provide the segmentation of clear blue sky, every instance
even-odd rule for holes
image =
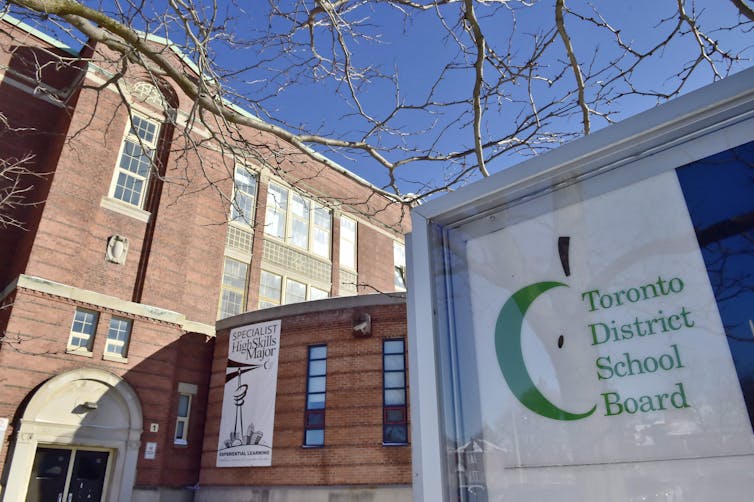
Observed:
[[[404,103],[419,103],[426,97],[429,87],[440,70],[459,50],[433,11],[422,13],[407,20],[395,9],[361,9],[352,19],[370,13],[372,27],[366,30],[376,41],[356,44],[353,56],[357,64],[378,65],[391,74],[395,68]],[[272,113],[290,123],[353,139],[358,138],[354,131],[364,131],[364,124],[346,115],[354,111],[330,81],[313,82],[303,79],[296,85],[282,85],[279,97],[265,104]],[[661,25],[660,20],[674,16],[675,2],[640,1],[630,2],[600,2],[600,12],[611,25],[621,29],[621,37],[640,51],[647,50],[667,35],[675,24],[673,20]],[[504,8],[487,18],[492,8],[477,4],[477,13],[494,50],[509,49],[518,60],[530,51],[532,35],[552,25],[554,14],[553,2],[539,2],[532,8],[523,8],[515,10],[516,34],[509,47],[506,42],[511,35],[514,15]],[[657,53],[650,64],[641,64],[630,79],[640,89],[668,89],[676,84],[672,76],[700,54],[693,39],[686,37]],[[738,31],[719,31],[717,27],[734,25],[739,19],[734,8],[728,0],[702,0],[695,3],[696,12],[701,14],[701,27],[724,46],[751,58],[752,33]],[[604,32],[589,28],[571,15],[565,21],[581,64],[597,66],[617,56],[613,41]],[[428,134],[405,137],[405,142],[425,145],[436,137],[443,119],[420,113],[404,113],[394,124],[395,128],[410,130],[429,128]],[[389,86],[376,80],[362,96],[362,103],[369,114],[381,119],[392,108],[395,98]],[[464,98],[470,95],[474,75],[468,70],[450,72],[438,89],[438,96]],[[517,106],[504,101],[486,112],[483,132],[491,137],[510,128],[510,114],[517,111]],[[379,185],[385,182],[381,169],[368,160],[327,154],[349,169]],[[473,141],[471,130],[466,121],[450,128],[440,141],[440,149],[453,151],[470,147]],[[627,97],[606,106],[603,110],[617,111],[615,118],[626,117],[657,104],[656,98]],[[403,167],[399,174],[405,179],[441,183],[444,165]],[[684,88],[685,93],[713,81],[713,75],[707,66],[701,65]],[[495,159],[488,167],[494,172],[520,161],[523,157],[520,152]],[[266,12],[249,11],[249,18],[239,22],[239,32],[246,26],[266,26]],[[554,125],[560,130],[580,130],[580,114],[574,114],[567,120],[559,120]],[[542,83],[534,91],[540,100],[562,95],[562,91]],[[557,39],[552,49],[542,58],[545,63],[563,55],[561,41]],[[580,13],[594,15],[585,2],[568,2],[567,6]],[[454,22],[456,6],[442,8],[449,22]],[[570,74],[564,74],[561,86],[574,87],[574,77]],[[752,65],[751,61],[745,59],[734,66],[733,72]],[[521,100],[527,88],[516,88],[511,96]],[[607,125],[605,121],[593,116],[593,129]],[[401,186],[407,191],[420,190],[416,184],[405,183]],[[485,74],[493,78],[493,72],[488,68]],[[720,64],[721,73],[727,70],[726,65]],[[553,76],[545,67],[542,74]],[[595,47],[600,50],[593,61]]]

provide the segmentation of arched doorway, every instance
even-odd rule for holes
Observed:
[[[139,399],[132,387],[118,376],[97,369],[78,369],[56,376],[45,383],[34,393],[25,409],[15,436],[15,443],[4,501],[58,501],[73,502],[77,500],[131,500],[142,430],[142,413]]]

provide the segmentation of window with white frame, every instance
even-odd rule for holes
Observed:
[[[91,352],[98,319],[98,312],[77,308],[75,312],[71,328],[68,344],[68,349],[87,352]]]
[[[401,243],[394,241],[394,285],[397,290],[406,290],[406,267],[405,246]]]
[[[236,166],[234,173],[234,194],[231,206],[230,219],[233,222],[240,223],[251,226],[253,225],[257,190],[257,180],[256,175],[243,166]]]
[[[317,255],[326,258],[330,258],[331,234],[332,219],[330,210],[316,203],[312,203],[311,250]]]
[[[356,270],[356,264],[357,222],[354,220],[345,216],[341,216],[340,221],[340,254],[339,261],[340,267],[349,269]]]
[[[286,279],[284,303],[287,304],[297,303],[305,301],[307,297],[306,292],[307,285],[296,280],[290,279]]]
[[[328,291],[297,280],[267,271],[262,270],[260,278],[259,309],[272,307],[283,304],[289,304],[318,299],[327,298],[329,295]]]
[[[311,252],[326,259],[330,257],[332,219],[330,210],[303,196],[274,183],[270,183],[268,187],[266,214],[265,234],[282,240],[294,246]]]
[[[265,233],[280,239],[285,239],[286,229],[286,217],[288,205],[288,190],[270,182],[268,189],[265,224]]]
[[[158,140],[160,126],[158,122],[137,114],[132,114],[128,130],[123,141],[112,184],[110,196],[121,201],[139,208],[143,208],[148,184]]]
[[[189,393],[179,392],[177,413],[175,434],[174,437],[174,443],[178,445],[188,445],[188,432],[190,413],[192,398],[192,394]]]
[[[245,301],[247,285],[248,269],[248,264],[225,256],[224,261],[224,267],[221,286],[219,317],[221,319],[242,313],[245,308]]]
[[[105,355],[113,356],[122,358],[126,358],[131,334],[132,324],[132,320],[116,317],[112,317],[109,325],[105,350]]]
[[[281,304],[282,282],[282,276],[262,270],[260,278],[260,293],[259,308],[268,308]]]
[[[310,201],[295,193],[292,193],[289,215],[290,217],[290,230],[288,242],[300,248],[305,249],[309,249],[309,234],[310,212]]]
[[[324,299],[329,297],[329,292],[319,288],[309,286],[308,291],[308,300],[315,300]]]

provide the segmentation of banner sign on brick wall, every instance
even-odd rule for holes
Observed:
[[[271,466],[275,404],[280,338],[280,320],[266,322],[234,328],[230,331],[223,403],[219,435],[217,467]]]

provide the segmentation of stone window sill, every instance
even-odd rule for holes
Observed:
[[[147,223],[151,217],[151,213],[113,198],[103,196],[100,203],[101,207],[120,214],[133,218],[142,222]]]
[[[128,362],[128,359],[117,355],[109,354],[104,354],[103,356],[103,360],[107,361],[120,363],[124,363],[124,364]]]
[[[77,347],[68,347],[66,350],[66,354],[68,354],[86,357],[92,358],[93,357],[93,353],[91,351]]]

